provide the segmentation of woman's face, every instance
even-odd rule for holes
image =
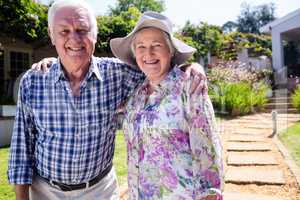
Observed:
[[[153,83],[158,83],[165,78],[170,69],[171,57],[172,57],[171,52],[167,43],[164,35],[162,31],[158,29],[154,28],[145,28],[137,33],[134,40],[134,49],[137,63],[139,67],[145,74],[149,80]]]

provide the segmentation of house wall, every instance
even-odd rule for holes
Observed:
[[[283,52],[282,37],[282,33],[286,32],[290,30],[295,29],[300,27],[300,14],[299,14],[273,27],[272,28],[272,52],[273,64],[273,68],[277,71],[281,70],[284,66],[283,60]]]

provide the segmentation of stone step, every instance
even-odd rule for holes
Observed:
[[[263,165],[278,165],[278,163],[273,154],[272,153],[262,152],[245,152],[241,153],[233,152],[229,152],[227,156],[227,164],[229,165],[236,166]]]
[[[245,124],[239,124],[239,128],[238,126],[239,129],[243,128],[244,130],[244,128],[247,129],[255,129],[255,131],[257,131],[256,129],[260,129],[267,130],[267,131],[271,129],[272,129],[272,125],[270,124],[266,124],[256,125],[253,123],[247,123],[249,124],[243,123]],[[229,128],[237,128],[237,124],[231,124],[233,125],[229,125]]]
[[[245,184],[262,184],[277,185],[281,185],[285,184],[285,182],[282,171],[278,169],[259,169],[255,167],[229,167],[226,172],[225,177],[225,181],[226,183]]]
[[[300,112],[295,108],[288,108],[286,109],[276,109],[277,113],[283,114],[287,113],[296,114]],[[270,112],[271,113],[273,109],[272,110],[270,109],[266,109],[265,112]]]
[[[228,139],[227,140],[227,141],[236,142],[262,142],[266,140],[268,138],[266,138],[262,136],[251,135],[239,134],[235,134],[233,135],[234,134],[230,135]]]
[[[232,133],[237,134],[255,135],[259,135],[263,136],[263,135],[272,133],[272,129],[271,128],[267,129],[263,129],[247,128],[243,128],[237,127],[234,129],[235,128],[230,129]]]
[[[287,96],[288,97],[272,97],[268,99],[268,102],[273,103],[282,103],[291,102],[291,97]]]
[[[251,142],[247,143],[243,142],[228,142],[227,145],[227,151],[270,151],[271,149],[271,145],[269,143],[261,142]]]
[[[224,200],[286,200],[279,197],[273,196],[272,196],[257,194],[241,193],[234,192],[236,193],[230,192],[224,192]]]
[[[293,107],[292,103],[286,103],[288,102],[284,103],[281,103],[278,102],[274,103],[268,103],[265,105],[265,109],[269,110],[272,109],[282,109],[293,108]]]

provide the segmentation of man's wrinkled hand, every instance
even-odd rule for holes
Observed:
[[[186,77],[188,80],[191,76],[193,79],[193,81],[189,92],[192,94],[203,95],[207,95],[208,89],[207,80],[203,66],[197,63],[193,63],[189,65],[183,65],[181,68],[185,71]]]

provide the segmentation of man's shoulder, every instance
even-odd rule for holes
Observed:
[[[57,67],[57,62],[53,62],[50,67],[48,71],[47,72],[41,71],[43,70],[30,69],[25,72],[24,73],[21,79],[21,83],[29,85],[27,84],[30,84],[31,85],[35,83],[41,84],[45,82],[45,80],[49,80],[50,81],[54,79],[54,77],[53,77],[56,73],[58,66]]]
[[[117,66],[121,67],[127,65],[119,59],[118,58],[110,57],[93,57],[93,62],[95,62],[95,65],[96,63],[98,67],[102,68],[108,66]]]

